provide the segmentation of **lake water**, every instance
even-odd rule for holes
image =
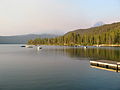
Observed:
[[[0,45],[0,90],[120,90],[120,73],[102,70],[94,68],[91,68],[90,65],[89,61],[92,60],[97,60],[102,59],[120,61],[120,48],[116,47],[117,48],[105,47],[96,48],[92,47],[88,47],[87,49],[81,48],[66,47],[54,46],[41,46],[44,48],[39,51],[36,50],[36,48],[23,48],[19,46],[21,45]]]

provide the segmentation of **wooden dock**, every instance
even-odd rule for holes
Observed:
[[[120,70],[120,62],[107,60],[98,60],[94,61],[90,61],[91,68],[92,67],[102,69],[112,71],[119,72]]]

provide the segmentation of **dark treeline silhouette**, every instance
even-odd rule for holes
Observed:
[[[41,39],[43,38],[37,38],[33,40],[29,40],[28,43],[28,44],[37,45],[72,45],[70,46],[75,45],[94,45],[109,44],[120,44],[120,22],[118,23],[109,24],[97,27],[95,27],[87,29],[81,29],[69,32],[62,36],[54,38],[47,38]]]

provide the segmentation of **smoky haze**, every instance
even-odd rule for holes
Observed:
[[[87,28],[93,26],[93,24],[99,21],[103,21],[105,23],[110,23],[120,21],[119,15],[120,17],[120,12],[118,12],[120,9],[120,5],[118,2],[118,0],[88,0],[90,1],[86,0],[0,0],[0,35],[4,36],[5,35],[13,35],[35,33],[39,34],[44,33],[63,33],[73,30],[81,28]]]

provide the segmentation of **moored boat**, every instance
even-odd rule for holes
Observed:
[[[38,46],[37,49],[38,50],[42,49],[42,47],[40,46]]]

